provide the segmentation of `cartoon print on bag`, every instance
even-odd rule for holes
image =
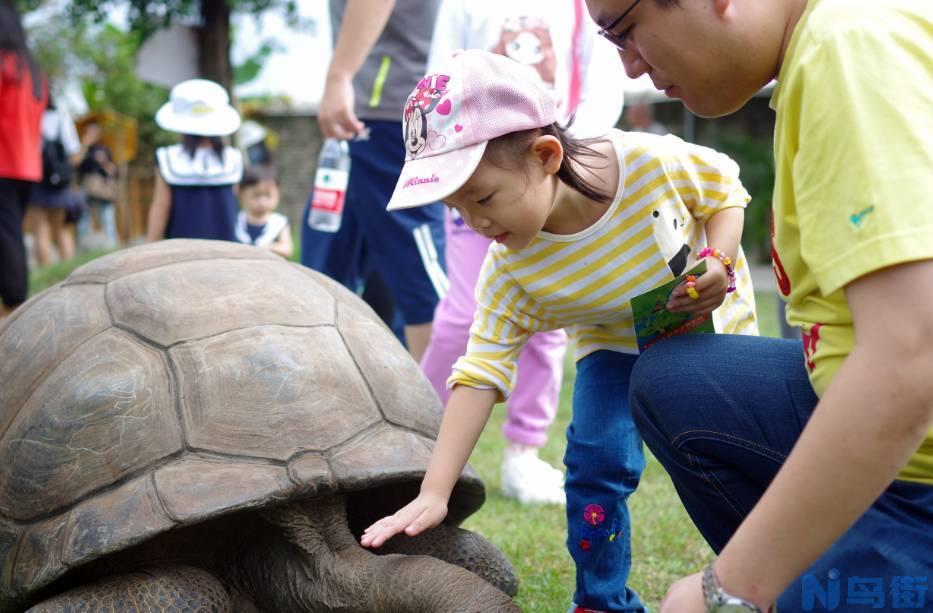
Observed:
[[[428,117],[434,110],[443,115],[448,115],[451,111],[452,105],[450,99],[444,99],[450,77],[446,75],[434,74],[425,77],[419,82],[414,93],[407,100],[403,114],[406,151],[413,158],[423,153],[426,148],[437,149],[443,146],[446,140],[443,135],[434,130],[430,130],[428,124]]]
[[[520,16],[506,20],[498,42],[491,50],[491,52],[506,56],[528,66],[535,68],[544,83],[551,87],[555,85],[556,66],[557,62],[550,31],[546,22],[541,18],[529,16]]]
[[[686,229],[686,220],[677,203],[664,201],[661,206],[651,212],[654,219],[653,232],[655,240],[674,277],[681,275],[687,267],[688,259],[691,249],[687,242]]]

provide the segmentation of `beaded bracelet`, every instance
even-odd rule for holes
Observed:
[[[729,282],[727,293],[735,292],[736,288],[736,278],[734,269],[732,264],[732,260],[724,252],[717,248],[704,247],[698,254],[698,258],[702,259],[710,256],[715,257],[721,261],[725,268]]]

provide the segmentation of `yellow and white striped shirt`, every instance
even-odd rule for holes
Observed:
[[[606,213],[593,225],[574,235],[557,235],[541,231],[527,247],[516,251],[499,244],[490,245],[476,289],[477,306],[466,355],[456,362],[447,384],[499,390],[501,399],[507,398],[513,387],[519,350],[533,333],[566,327],[575,344],[576,361],[599,349],[638,354],[629,299],[673,278],[696,263],[696,254],[706,245],[705,222],[718,211],[732,207],[745,207],[750,198],[739,181],[737,164],[723,154],[673,137],[615,131],[609,134],[620,162],[619,187]],[[746,259],[740,249],[735,265],[738,287],[713,314],[717,332],[758,334],[754,298]]]

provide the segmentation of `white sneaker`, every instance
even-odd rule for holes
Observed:
[[[534,451],[517,451],[506,449],[505,456],[501,469],[502,491],[505,496],[514,498],[525,504],[565,504],[565,495],[563,487],[564,476],[562,472],[540,459]]]

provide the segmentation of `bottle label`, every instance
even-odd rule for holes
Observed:
[[[327,168],[319,168],[316,173],[312,203],[312,209],[338,213],[342,212],[348,180],[348,172]]]

